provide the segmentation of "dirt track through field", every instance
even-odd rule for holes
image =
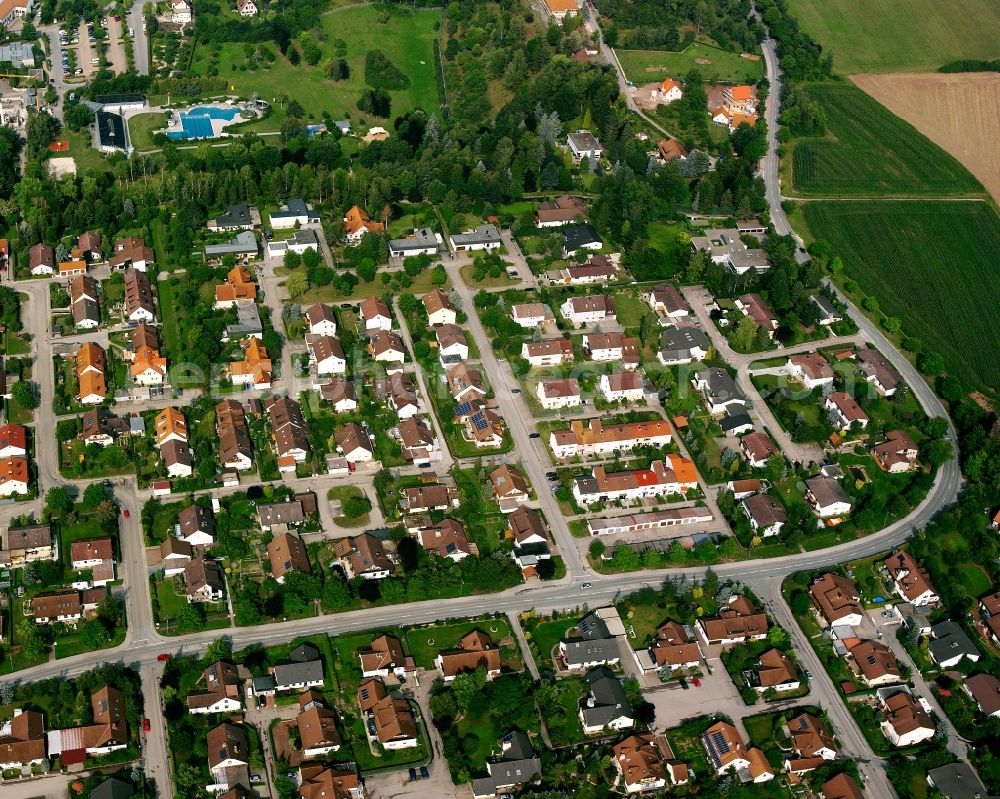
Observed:
[[[872,74],[851,76],[851,80],[863,90],[898,116],[915,126],[918,130],[957,159],[981,181],[996,202],[1000,202],[1000,127],[1000,73],[918,73],[914,74]]]

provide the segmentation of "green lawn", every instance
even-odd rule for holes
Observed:
[[[789,0],[789,7],[804,29],[832,52],[834,68],[842,74],[933,70],[945,63],[960,58],[997,58],[998,32],[1000,28],[1000,5],[993,0],[957,0],[944,4],[930,0],[901,0],[873,3],[868,0]]]
[[[531,629],[531,639],[537,648],[540,659],[537,664],[541,668],[554,668],[551,653],[553,649],[564,637],[567,631],[577,623],[579,619],[571,618],[563,618],[553,621],[542,621]]]
[[[335,486],[328,491],[328,500],[339,500],[342,506],[350,497],[365,497],[364,491],[356,486],[349,485],[345,486]],[[337,525],[345,527],[358,527],[367,526],[370,514],[366,513],[359,516],[350,517],[342,515],[335,518],[334,520]]]
[[[76,164],[78,176],[94,170],[104,172],[110,171],[108,166],[107,159],[98,151],[92,147],[91,132],[86,128],[77,132],[73,132],[65,128],[60,134],[60,138],[68,141],[70,146],[68,151],[53,154],[58,157],[72,157]]]
[[[158,113],[147,113],[135,115],[128,120],[129,134],[133,147],[140,151],[152,148],[156,146],[153,141],[153,132],[165,128],[169,114]]]
[[[987,573],[978,564],[972,563],[963,563],[956,566],[961,575],[963,584],[970,597],[979,597],[984,595],[990,590],[992,583]]]
[[[738,53],[728,52],[701,42],[694,42],[683,51],[673,52],[650,50],[632,50],[616,49],[615,52],[629,80],[638,85],[662,81],[664,77],[683,78],[691,69],[697,69],[706,81],[741,82],[756,82],[764,75],[764,61],[744,58]],[[706,60],[710,63],[696,63]]]
[[[478,629],[490,636],[495,643],[511,634],[509,624],[506,619],[498,618],[455,623],[425,628],[413,628],[406,632],[406,642],[417,666],[429,669],[434,668],[434,661],[440,651],[455,647],[461,638],[473,630]]]
[[[895,116],[863,91],[852,84],[807,84],[804,94],[822,109],[828,130],[828,137],[798,139],[793,143],[792,166],[794,190],[804,196],[860,196],[909,195],[934,196],[983,193],[983,186],[956,159],[925,137],[911,125]]]
[[[969,387],[1000,385],[1000,364],[996,357],[1000,342],[992,300],[1000,290],[1000,267],[994,255],[1000,248],[1000,218],[993,208],[983,203],[921,201],[845,202],[806,202],[804,212],[812,237],[828,241],[844,261],[846,273],[878,300],[882,313],[902,319],[905,334],[919,337],[927,348],[943,356],[947,370]]]
[[[393,118],[419,106],[430,113],[438,108],[439,102],[434,54],[435,26],[442,20],[439,9],[414,12],[393,6],[387,22],[381,22],[385,7],[366,6],[342,9],[323,16],[321,35],[313,35],[325,54],[317,67],[309,67],[304,62],[294,67],[279,52],[268,69],[241,69],[247,62],[243,43],[207,44],[199,46],[191,69],[197,74],[204,74],[216,54],[219,74],[227,77],[234,91],[247,96],[256,91],[262,99],[272,102],[282,96],[293,96],[312,118],[317,118],[327,110],[336,118],[345,118],[349,113],[360,133],[364,127],[356,103],[366,87],[364,75],[365,58],[368,50],[381,49],[397,68],[410,78],[411,84],[407,90],[391,91]],[[326,58],[336,57],[334,43],[338,38],[346,43],[350,77],[337,83],[324,77],[322,65]]]

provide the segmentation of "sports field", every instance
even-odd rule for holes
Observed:
[[[327,110],[338,120],[349,114],[355,121],[361,114],[355,105],[366,88],[364,74],[366,56],[369,50],[381,49],[399,70],[409,77],[411,85],[407,89],[388,91],[392,98],[391,117],[395,117],[418,107],[433,112],[440,104],[434,57],[435,25],[441,21],[441,9],[416,12],[393,6],[385,23],[386,6],[354,6],[334,10],[322,16],[323,42],[316,33],[313,37],[324,51],[318,66],[308,66],[304,61],[294,67],[279,52],[268,68],[248,69],[247,44],[237,43],[199,45],[191,70],[197,74],[205,74],[216,51],[218,74],[227,77],[236,92],[246,96],[256,91],[263,100],[271,101],[282,96],[296,99],[311,118],[318,118]],[[335,81],[324,77],[324,61],[336,58],[335,43],[338,39],[346,44],[350,76],[345,80]]]
[[[808,84],[805,93],[822,107],[829,134],[823,138],[803,138],[795,141],[792,156],[792,179],[795,192],[803,196],[934,196],[982,193],[984,188],[962,164],[925,137],[913,126],[897,117],[854,85],[847,83],[834,84]]]
[[[953,155],[983,183],[996,202],[1000,202],[1000,140],[996,137],[1000,126],[1000,73],[937,73],[858,75],[852,78],[857,85],[896,114],[913,125],[936,144]]]
[[[841,74],[935,70],[944,63],[961,58],[997,58],[1000,27],[1000,4],[995,0],[846,0],[789,0],[790,9],[805,30],[833,54],[834,70]]]
[[[615,51],[628,79],[638,85],[659,81],[666,77],[682,78],[692,69],[697,69],[706,81],[741,82],[757,82],[764,73],[764,64],[762,59],[743,58],[740,54],[725,51],[700,42],[695,42],[683,51],[673,52],[650,50],[634,50],[616,49]]]
[[[827,240],[843,259],[847,273],[878,301],[882,312],[902,319],[905,333],[921,338],[924,346],[943,355],[948,370],[971,388],[982,386],[1000,387],[1000,331],[996,323],[995,299],[1000,293],[1000,265],[995,255],[1000,247],[1000,218],[989,203],[956,201],[860,201],[803,202],[803,212],[812,238]]]

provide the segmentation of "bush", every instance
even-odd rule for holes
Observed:
[[[371,50],[366,54],[365,73],[365,82],[373,87],[385,90],[403,90],[409,88],[411,82],[408,76],[397,68],[381,50]]]

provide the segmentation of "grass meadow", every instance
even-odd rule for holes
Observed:
[[[433,47],[441,17],[441,10],[415,11],[394,7],[385,22],[383,7],[357,6],[337,9],[323,15],[321,29],[314,38],[323,50],[323,57],[317,66],[310,67],[304,61],[294,67],[280,52],[267,68],[249,69],[245,45],[241,43],[199,44],[190,70],[195,74],[206,74],[211,65],[217,66],[219,75],[227,78],[235,92],[246,96],[256,91],[263,100],[272,101],[282,96],[295,97],[311,118],[318,118],[327,110],[337,119],[350,117],[356,120],[361,116],[355,104],[365,89],[365,60],[367,51],[381,49],[397,68],[410,78],[410,88],[389,92],[392,98],[392,118],[418,107],[433,113],[440,105]],[[323,63],[327,58],[335,58],[335,40],[342,40],[346,45],[350,76],[342,81],[329,80],[324,76]]]
[[[997,58],[997,37],[1000,30],[1000,5],[994,0],[953,0],[945,4],[934,0],[901,0],[873,3],[868,0],[789,0],[789,7],[804,29],[833,54],[835,71],[844,74],[933,70],[947,62],[962,58]]]
[[[792,160],[793,185],[796,192],[804,196],[869,196],[902,195],[933,196],[982,193],[984,189],[977,179],[954,158],[925,137],[910,124],[898,118],[858,88],[850,84],[809,84],[805,89],[809,98],[822,106],[829,134],[822,138],[800,138],[793,143]]]
[[[756,82],[764,73],[764,61],[743,58],[740,54],[726,51],[701,42],[694,42],[682,51],[634,50],[616,49],[616,53],[628,79],[638,85],[661,81],[666,77],[682,78],[692,69],[697,69],[706,81],[739,82]]]
[[[1000,384],[1000,362],[996,357],[1000,342],[993,299],[1000,291],[1000,266],[994,256],[1000,246],[1000,218],[994,208],[985,202],[861,200],[803,203],[803,212],[812,238],[827,240],[843,259],[847,274],[878,300],[882,313],[902,319],[904,332],[919,337],[927,347],[942,354],[948,371],[972,389],[984,384],[996,389]]]

